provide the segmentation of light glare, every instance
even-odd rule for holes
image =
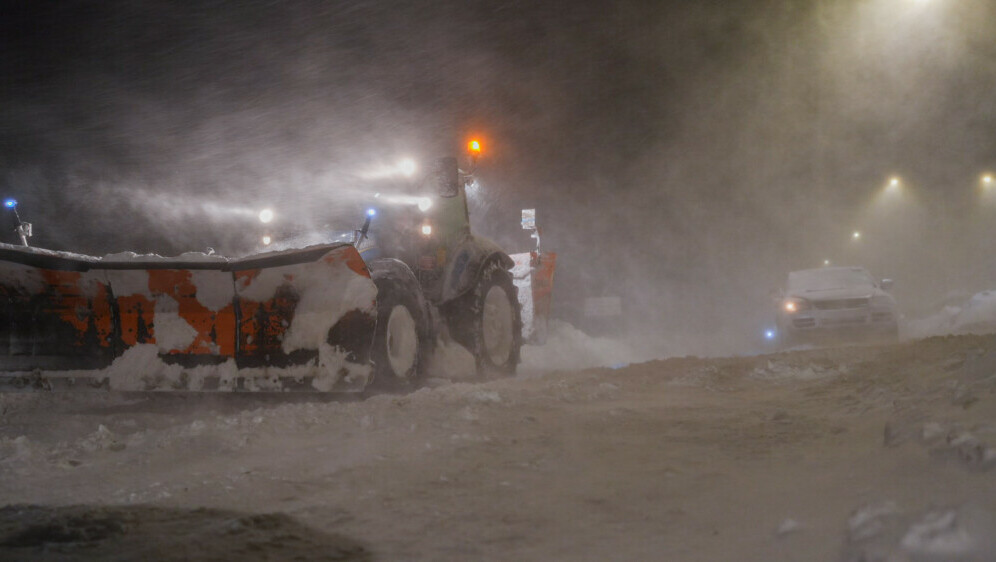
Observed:
[[[270,245],[272,241],[272,238],[267,235],[262,237],[262,243],[265,245]]]
[[[265,224],[270,223],[274,217],[274,212],[270,209],[264,209],[259,212],[258,218],[261,222]]]
[[[432,233],[432,226],[427,224],[422,226],[421,230],[422,234],[426,236],[430,236]]]
[[[892,193],[897,193],[901,188],[902,183],[899,177],[893,175],[888,181],[886,185],[886,191]]]
[[[415,161],[411,158],[405,158],[400,161],[398,165],[398,169],[402,175],[409,177],[413,176],[417,170],[417,166]]]

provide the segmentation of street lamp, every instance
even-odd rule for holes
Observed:
[[[860,231],[854,231],[852,234],[852,240],[858,241],[861,237],[862,236]]]
[[[887,181],[884,188],[884,192],[893,196],[897,195],[901,192],[902,188],[902,183],[901,179],[897,176],[891,176]]]

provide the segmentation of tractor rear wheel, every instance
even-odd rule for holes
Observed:
[[[450,318],[451,330],[455,339],[473,354],[479,375],[500,374],[513,374],[520,360],[521,336],[521,311],[511,274],[495,260],[485,266],[477,286],[465,296],[452,303]]]
[[[378,288],[377,305],[377,321],[372,352],[375,371],[374,383],[379,389],[394,390],[409,390],[419,385],[431,352],[431,340],[428,315],[417,281],[406,267],[403,271],[396,263],[388,267],[377,267],[385,265],[374,262],[371,266],[373,279]]]

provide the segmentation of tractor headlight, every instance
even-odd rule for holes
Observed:
[[[791,313],[807,310],[811,308],[809,301],[799,298],[788,298],[783,303],[783,308],[786,312]]]
[[[403,158],[398,164],[398,171],[403,175],[407,177],[412,177],[417,170],[417,165],[414,159],[410,158]]]

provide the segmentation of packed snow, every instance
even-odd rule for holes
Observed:
[[[569,370],[593,367],[620,367],[635,361],[646,360],[652,358],[634,349],[630,344],[620,340],[606,337],[592,337],[564,321],[550,320],[546,342],[541,345],[525,345],[522,349],[522,362],[521,369],[528,371]]]
[[[953,334],[974,333],[983,334],[996,332],[996,290],[986,290],[977,293],[966,299],[960,299],[953,303],[948,303],[922,317],[906,319],[904,326],[904,335],[908,338],[917,338]]]
[[[382,394],[362,400],[325,397],[210,394],[5,394],[0,404],[0,558],[23,560],[76,559],[210,560],[238,555],[239,559],[432,560],[691,560],[986,561],[996,559],[996,335],[936,338],[888,346],[804,350],[760,356],[699,359],[692,356],[615,365],[624,346],[607,338],[592,338],[567,325],[555,325],[550,349],[528,348],[520,376],[478,380],[452,343],[438,359],[454,372],[432,371],[429,386],[406,395]],[[154,348],[121,369],[147,369]]]

